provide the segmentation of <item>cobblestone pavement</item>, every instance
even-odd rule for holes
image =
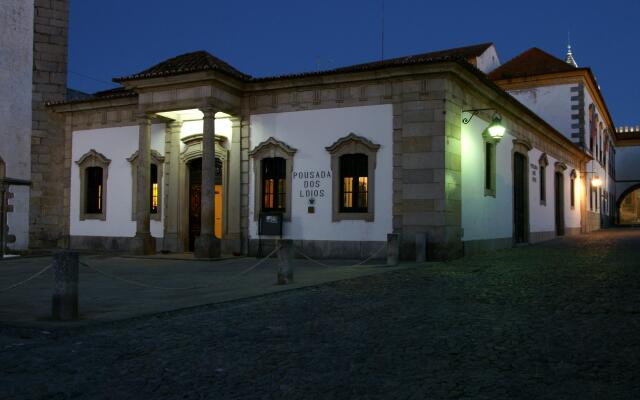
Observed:
[[[0,399],[325,399],[380,398],[417,399],[629,399],[640,398],[640,230],[612,230],[455,261],[439,266],[425,267],[342,281],[254,298],[93,327],[67,333],[1,329],[0,334]]]

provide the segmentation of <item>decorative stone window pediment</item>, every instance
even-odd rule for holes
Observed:
[[[285,206],[283,216],[285,221],[291,221],[291,211],[293,159],[297,149],[293,148],[287,144],[270,136],[268,139],[258,144],[249,154],[253,161],[254,187],[254,219],[257,220],[259,215],[262,210],[263,196],[263,184],[261,164],[263,159],[279,157],[285,160]]]
[[[93,149],[91,149],[76,161],[79,168],[80,188],[80,208],[79,219],[84,220],[91,219],[106,220],[107,199],[108,168],[111,161],[102,154]],[[87,183],[88,178],[87,169],[95,167],[101,168],[101,184],[99,196],[99,204],[100,212],[87,212],[87,203],[89,200],[87,197],[88,188]]]
[[[554,167],[555,165],[555,171],[558,172],[563,172],[567,170],[567,166],[565,163],[561,162],[555,162]],[[575,173],[575,170],[574,171]]]
[[[157,176],[157,186],[158,212],[154,213],[150,213],[150,220],[161,220],[162,210],[162,189],[163,167],[165,158],[157,151],[152,149],[150,152],[150,165],[155,165]],[[132,212],[131,216],[132,220],[136,220],[135,215],[136,211],[137,187],[137,171],[138,149],[126,160],[131,164],[132,178]]]
[[[351,220],[356,220],[373,221],[375,206],[374,202],[375,196],[375,179],[376,159],[377,153],[381,146],[364,137],[357,135],[354,133],[349,133],[348,135],[339,139],[331,145],[324,148],[331,154],[332,190],[332,221]],[[364,154],[367,158],[367,211],[359,212],[344,212],[341,206],[343,200],[341,197],[343,183],[341,181],[340,158],[345,155],[353,155],[355,154]]]

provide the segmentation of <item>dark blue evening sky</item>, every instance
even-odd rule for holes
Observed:
[[[115,87],[110,78],[135,73],[165,59],[193,50],[206,50],[253,77],[330,68],[380,59],[381,53],[381,18],[382,0],[341,0],[308,1],[276,0],[269,1],[167,0],[71,0],[69,66],[69,87],[90,92]],[[616,125],[640,125],[640,75],[636,73],[640,60],[638,25],[640,0],[583,1],[543,0],[522,2],[514,1],[451,1],[385,0],[385,58],[487,42],[495,43],[502,63],[531,47],[538,47],[563,59],[569,30],[576,60],[580,66],[588,66],[593,69]]]

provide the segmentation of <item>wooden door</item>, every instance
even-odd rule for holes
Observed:
[[[202,159],[195,159],[189,163],[189,251],[194,251],[195,238],[200,235],[201,221],[201,195],[202,173],[201,169],[202,163]],[[214,200],[215,204],[214,217],[214,234],[218,239],[222,238],[223,195],[222,174],[222,164],[219,159],[216,159],[215,186],[215,195]]]
[[[527,241],[527,230],[528,206],[526,184],[527,175],[526,170],[526,159],[524,155],[516,152],[514,155],[513,180],[513,211],[514,239],[515,243],[522,243]]]
[[[555,172],[555,214],[556,234],[560,236],[564,235],[565,228],[564,213],[564,189],[563,174],[560,172]]]

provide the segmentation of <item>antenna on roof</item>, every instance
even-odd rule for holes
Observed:
[[[385,0],[382,0],[381,9],[381,61],[384,60],[384,36],[385,22],[384,18],[385,8]]]

